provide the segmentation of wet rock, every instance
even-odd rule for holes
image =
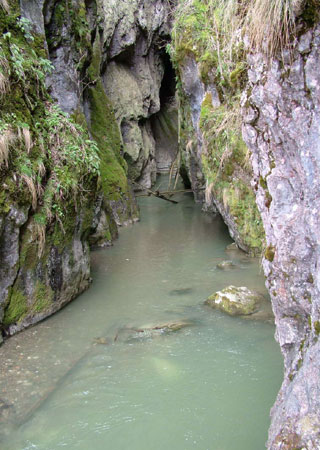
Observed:
[[[9,292],[12,285],[17,276],[19,256],[19,248],[21,245],[21,234],[20,236],[21,227],[26,223],[28,216],[28,211],[26,207],[18,208],[13,204],[5,217],[0,215],[0,258],[1,262],[0,269],[0,325],[3,319],[5,307],[8,301]]]
[[[249,315],[255,313],[258,309],[259,306],[264,299],[262,295],[254,291],[249,290],[247,287],[236,287],[232,285],[220,291],[218,291],[207,299],[205,303],[209,306],[213,308],[218,309],[228,314],[233,316],[240,315]]]
[[[257,256],[261,251],[261,242],[263,238],[263,230],[255,202],[255,197],[250,185],[251,171],[248,164],[244,170],[244,165],[240,165],[235,161],[239,158],[233,153],[232,146],[225,146],[208,138],[205,121],[201,120],[201,114],[207,110],[219,110],[223,106],[228,108],[226,99],[224,99],[221,90],[215,86],[215,73],[218,68],[213,65],[204,77],[202,62],[197,59],[191,46],[190,51],[184,51],[182,60],[179,64],[179,75],[181,79],[183,95],[180,100],[182,105],[181,112],[182,122],[187,124],[186,129],[179,137],[184,141],[183,162],[181,172],[186,186],[190,184],[196,201],[203,203],[203,209],[209,212],[220,213],[229,230],[230,236],[245,252]],[[211,157],[220,162],[219,171],[209,161]],[[237,131],[239,139],[238,150],[241,146],[240,131]],[[229,184],[222,189],[221,186],[228,178]],[[212,123],[210,127],[214,129],[217,124],[212,118]],[[250,117],[250,121],[254,121],[254,115],[251,111]],[[197,40],[193,39],[194,48],[197,48]],[[181,32],[180,39],[187,36]],[[232,178],[228,172],[232,170]]]
[[[216,267],[219,269],[226,271],[233,269],[237,267],[231,260],[226,260],[219,263],[218,263]]]
[[[189,327],[194,325],[194,322],[187,320],[178,320],[176,321],[169,322],[158,324],[148,324],[141,327],[126,327],[119,329],[114,339],[114,342],[119,341],[125,342],[129,342],[133,340],[144,338],[150,339],[154,338],[174,332],[178,331],[184,328]]]

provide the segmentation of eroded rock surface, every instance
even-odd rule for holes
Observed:
[[[135,0],[130,2],[124,1],[102,2],[103,13],[102,18],[104,52],[103,81],[106,92],[114,106],[116,117],[121,130],[124,149],[124,156],[128,163],[130,177],[144,187],[150,188],[155,179],[157,170],[156,157],[156,144],[150,120],[161,108],[160,90],[165,71],[165,62],[169,60],[164,51],[164,45],[170,39],[169,14],[169,4],[161,0]],[[169,116],[169,122],[174,125],[178,119]]]
[[[298,448],[312,450],[320,448],[320,380],[319,376],[320,292],[319,260],[320,254],[320,223],[319,219],[320,203],[320,189],[319,185],[320,165],[320,29],[318,25],[300,35],[291,54],[284,52],[282,61],[274,58],[270,64],[259,54],[249,56],[249,87],[242,101],[244,118],[243,136],[252,153],[252,162],[254,173],[253,185],[256,191],[257,201],[266,233],[267,245],[263,261],[263,266],[272,300],[277,329],[276,336],[284,356],[285,375],[283,384],[272,412],[272,422],[269,435],[268,448],[273,450]]]

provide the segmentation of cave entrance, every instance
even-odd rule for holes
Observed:
[[[175,93],[176,93],[176,80],[175,71],[172,65],[169,55],[163,50],[162,58],[164,66],[164,73],[160,89],[160,111],[151,117],[151,125],[156,147],[155,153],[157,172],[160,173],[164,173],[169,172],[177,157],[178,151],[178,110]]]

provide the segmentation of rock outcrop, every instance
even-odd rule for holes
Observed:
[[[174,101],[175,87],[174,72],[165,48],[170,36],[170,2],[162,0],[109,1],[101,0],[15,0],[0,3],[0,106],[0,127],[2,135],[0,146],[1,181],[3,189],[0,198],[0,251],[2,258],[0,285],[0,326],[5,334],[11,334],[53,313],[89,286],[90,280],[89,245],[109,245],[117,235],[117,226],[137,221],[138,213],[127,175],[143,187],[151,187],[158,169],[168,169],[177,155],[177,109]]]
[[[0,163],[1,167],[0,224],[0,329],[6,335],[10,335],[54,313],[88,287],[90,283],[89,245],[109,245],[117,234],[117,226],[137,219],[137,208],[126,177],[126,164],[121,155],[121,137],[111,104],[104,91],[100,77],[101,49],[99,40],[94,38],[97,28],[95,2],[75,2],[27,1],[0,4],[0,86]],[[56,105],[48,92],[58,101]]]
[[[245,79],[240,44],[233,49],[236,61],[223,61],[227,55],[222,53],[220,40],[212,37],[220,35],[214,23],[212,8],[210,2],[189,2],[188,4],[181,2],[177,14],[177,19],[174,25],[174,38],[172,48],[172,55],[179,79],[180,127],[180,149],[182,157],[181,173],[186,185],[190,184],[194,192],[195,200],[202,203],[205,210],[220,213],[229,230],[231,236],[240,248],[249,253],[255,255],[261,252],[264,235],[261,219],[255,203],[255,196],[250,184],[252,172],[248,156],[248,151],[241,137],[241,127],[239,98]],[[222,66],[227,68],[222,70]]]
[[[150,188],[156,179],[157,167],[156,142],[152,125],[161,108],[170,126],[176,128],[177,118],[165,112],[160,95],[162,81],[166,82],[165,73],[166,65],[170,74],[170,64],[168,56],[165,52],[165,46],[170,38],[169,13],[169,3],[162,0],[136,0],[129,2],[123,1],[102,2],[102,11],[103,45],[104,51],[102,71],[102,78],[106,92],[114,107],[116,116],[122,135],[124,156],[129,166],[129,176],[144,187]],[[172,87],[172,79],[167,80],[166,90],[172,90],[171,95],[174,99],[174,86]],[[169,166],[176,155],[174,154],[168,158]],[[159,162],[162,156],[158,156]]]
[[[224,219],[238,246],[245,250],[264,249],[263,266],[274,310],[276,323],[276,336],[284,356],[285,373],[284,381],[273,409],[268,449],[320,449],[319,354],[320,316],[319,299],[319,226],[320,78],[319,74],[320,50],[319,1],[293,2],[277,25],[265,17],[267,27],[254,13],[268,10],[269,2],[250,2],[243,6],[243,17],[239,17],[239,5],[235,2],[226,15],[209,0],[204,2],[182,2],[175,25],[173,56],[181,83],[180,95],[181,107],[181,142],[183,149],[185,170],[199,200],[204,201],[198,189],[205,188],[205,205],[213,203]],[[249,151],[246,156],[236,118],[240,116],[239,99],[244,90],[241,101],[243,121],[243,139]],[[246,63],[243,59],[245,46],[249,56]],[[241,26],[243,34],[248,33],[245,42],[241,41]],[[264,226],[266,244],[261,229],[261,218]],[[254,205],[254,192],[259,212]]]
[[[276,323],[276,336],[284,356],[285,377],[272,412],[272,422],[269,434],[268,449],[320,449],[320,360],[319,356],[320,348],[319,338],[320,330],[320,293],[319,260],[320,225],[319,221],[320,199],[319,185],[320,163],[320,26],[304,22],[298,25],[299,36],[291,49],[283,52],[282,58],[269,61],[260,54],[249,55],[249,86],[242,100],[244,117],[243,136],[252,153],[252,163],[254,174],[253,183],[266,234],[267,245],[263,261],[263,266],[272,300]],[[316,9],[313,10],[312,21],[316,19]]]

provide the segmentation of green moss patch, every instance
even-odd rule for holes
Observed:
[[[17,322],[23,318],[28,311],[27,299],[23,292],[18,287],[14,287],[10,289],[9,298],[9,302],[4,314],[3,324],[6,326]]]
[[[47,286],[43,283],[37,280],[34,293],[34,302],[32,306],[32,310],[34,313],[38,313],[42,312],[46,310],[51,306],[54,296],[54,294],[50,286]]]
[[[99,147],[100,163],[101,185],[103,192],[108,200],[120,200],[128,190],[126,174],[126,163],[120,154],[121,146],[121,140],[119,128],[116,121],[112,105],[105,93],[100,77],[100,65],[101,55],[99,39],[97,37],[93,47],[93,57],[91,65],[88,70],[91,83],[87,91],[90,107],[90,130]]]
[[[264,255],[266,259],[270,262],[273,262],[275,255],[275,250],[274,246],[269,245],[266,249]]]

